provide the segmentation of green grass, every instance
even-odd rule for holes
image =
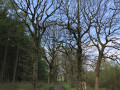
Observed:
[[[4,83],[0,84],[0,90],[33,90],[32,82],[19,82],[15,83]],[[49,84],[44,82],[40,82],[39,81],[37,90],[49,90],[49,88],[53,85],[57,83],[53,83]],[[75,88],[70,88],[72,87],[68,84],[64,83],[62,84],[65,89],[68,90],[78,90]],[[88,90],[94,90],[94,88],[88,87]],[[100,88],[100,90],[107,90],[104,88]]]
[[[88,90],[96,90],[93,88],[88,88]],[[101,88],[98,90],[107,90],[105,88]]]
[[[78,90],[75,88],[70,88],[72,87],[68,84],[64,83],[62,84],[65,89],[66,90]]]
[[[94,88],[88,87],[88,90],[96,90]],[[108,90],[104,88],[103,88],[98,89],[101,90]]]
[[[2,83],[0,86],[0,90],[33,90],[32,82],[19,82],[15,83]],[[53,84],[54,86],[54,83],[48,84],[43,82],[39,82],[38,85],[38,86],[37,90],[49,90],[49,89]]]
[[[70,84],[64,83],[62,84],[65,89],[68,90],[78,90],[75,88],[71,88],[71,86],[69,85]],[[88,87],[87,90],[96,90],[94,88]],[[108,89],[102,88],[98,89],[101,90],[106,90]]]

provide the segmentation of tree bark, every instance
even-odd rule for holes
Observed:
[[[98,58],[98,59],[95,72],[95,90],[99,90],[99,77],[100,69],[101,61],[102,59],[100,55]]]
[[[48,84],[50,84],[50,71],[48,74]]]
[[[21,41],[18,42],[17,51],[16,59],[15,63],[13,75],[13,82],[17,81],[16,80],[16,73],[18,61],[19,54],[20,44],[19,46],[20,42]]]
[[[7,56],[8,46],[8,38],[6,44],[5,49],[5,53],[3,63],[2,69],[2,73],[1,76],[2,74],[1,79],[3,82],[4,78],[5,66]]]
[[[99,78],[96,74],[95,79],[95,90],[99,90]],[[97,75],[97,72],[96,73]]]
[[[82,62],[83,64],[82,57],[82,50],[81,39],[82,41],[81,31],[80,18],[80,12],[79,14],[80,8],[79,9],[80,5],[80,0],[77,0],[77,5],[78,9],[77,10],[77,16],[78,14],[77,18],[78,16],[77,22],[78,20],[77,27],[78,34],[77,43],[78,48],[77,51],[77,72],[78,86],[78,90],[82,90]]]
[[[36,58],[34,64],[33,79],[33,84],[35,90],[37,88],[38,76],[38,55],[36,55]],[[36,54],[37,54],[37,53],[36,52]]]
[[[81,46],[78,46],[77,55],[77,74],[78,86],[78,90],[82,90],[82,57],[81,59],[82,55],[82,50]]]
[[[87,90],[87,85],[85,80],[84,82],[83,80],[82,85],[83,90]]]
[[[74,88],[75,86],[74,74],[74,70],[72,69],[74,69],[73,65],[73,61],[71,61],[71,75],[70,73],[71,77],[71,87]]]
[[[0,40],[0,45],[2,41],[2,33],[1,31]]]
[[[49,68],[50,68],[49,76],[50,74],[50,82],[49,80],[50,84],[53,80],[53,74],[52,76],[53,68],[51,64]]]
[[[39,50],[40,52],[39,48],[40,50],[39,46],[39,42],[37,42],[36,47],[36,58],[34,62],[33,77],[33,84],[34,90],[36,90],[38,81],[38,67],[39,55]]]
[[[67,82],[67,76],[65,72],[64,75],[64,82]]]
[[[84,72],[82,79],[83,79],[82,82],[82,88],[83,90],[87,90],[87,84],[86,80],[87,82],[87,77],[85,73]]]

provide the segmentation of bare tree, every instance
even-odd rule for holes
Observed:
[[[34,88],[38,87],[37,86],[38,70],[38,61],[40,52],[40,48],[41,40],[43,35],[46,30],[46,29],[49,25],[50,20],[49,18],[60,8],[62,1],[63,0],[48,0],[50,1],[46,0],[11,0],[12,4],[14,7],[18,16],[19,16],[26,25],[28,29],[29,30],[31,35],[34,40],[34,42],[36,49],[36,59],[34,63],[34,72],[33,70],[34,75],[33,80]],[[21,14],[22,13],[24,14]]]
[[[82,89],[81,85],[82,87],[82,77],[81,79],[82,75],[83,62],[82,56],[83,52],[82,48],[83,44],[84,43],[88,40],[88,36],[87,32],[89,31],[94,18],[96,14],[97,12],[98,14],[98,10],[96,9],[94,9],[95,13],[94,11],[94,15],[90,14],[90,12],[89,8],[92,7],[89,3],[92,3],[92,1],[84,0],[85,1],[81,0],[74,0],[76,1],[71,0],[67,0],[68,2],[69,3],[65,3],[65,5],[62,10],[65,13],[60,14],[64,16],[65,17],[60,19],[60,23],[57,23],[62,26],[63,26],[64,29],[68,30],[71,35],[71,37],[75,38],[74,39],[74,42],[72,42],[76,44],[76,47],[75,47],[77,51],[77,71],[78,87],[80,90]],[[62,20],[64,21],[61,21]]]
[[[77,70],[76,65],[77,65],[76,60],[76,49],[75,51],[73,47],[72,49],[69,45],[64,46],[62,45],[63,50],[61,50],[63,54],[66,54],[64,56],[66,56],[66,60],[62,61],[65,62],[62,66],[62,68],[63,66],[66,72],[67,76],[70,76],[66,78],[69,78],[66,80],[69,80],[72,87],[76,87],[77,81],[76,83],[77,80],[76,73],[77,75],[76,71],[77,73],[76,68]],[[63,57],[63,58],[64,58],[65,57]],[[66,65],[66,63],[67,63],[67,64]]]
[[[64,34],[66,35],[62,37],[64,37],[62,41],[60,43],[62,44],[60,44],[62,48],[61,47],[60,52],[62,52],[62,54],[61,58],[63,58],[60,60],[63,60],[62,67],[65,71],[64,73],[64,77],[67,82],[71,84],[72,87],[77,87],[77,51],[76,44],[72,42],[75,41],[73,37],[72,38],[69,32],[67,33],[69,34]],[[82,78],[81,76],[82,80],[82,90],[83,88],[86,89],[86,77],[83,76],[86,76],[84,70],[84,66],[86,66],[86,61],[87,59],[85,53],[84,55],[84,50],[83,48],[82,57],[82,61],[83,59],[82,65],[83,63],[82,69],[83,67],[82,72]]]
[[[45,56],[44,56],[48,64],[49,68],[48,83],[50,83],[56,81],[57,81],[56,75],[59,73],[57,73],[58,67],[58,63],[55,63],[59,61],[58,57],[59,53],[58,55],[59,45],[58,46],[57,42],[60,38],[61,37],[61,33],[59,32],[58,31],[58,27],[55,25],[50,27],[49,28],[50,31],[48,31],[44,34],[46,34],[44,40],[45,40],[44,43],[45,41],[44,45],[45,43],[44,47],[45,45],[43,53],[44,51],[45,55],[44,53]]]
[[[118,23],[115,23],[116,19],[116,17],[118,13],[115,11],[110,10],[110,6],[107,6],[111,3],[110,0],[106,0],[102,1],[103,0],[99,1],[101,2],[100,6],[96,8],[100,8],[98,10],[98,12],[95,17],[94,20],[95,23],[92,26],[91,31],[89,31],[89,36],[91,40],[91,41],[96,48],[97,48],[98,52],[98,56],[96,64],[95,75],[95,90],[99,90],[99,79],[100,67],[104,57],[106,57],[106,54],[108,58],[109,55],[108,55],[110,51],[111,48],[113,51],[113,47],[114,49],[118,49],[120,48],[115,48],[115,44],[112,43],[114,43],[119,39],[118,34],[119,34],[120,26],[118,26]],[[116,44],[120,44],[120,43],[116,43]]]

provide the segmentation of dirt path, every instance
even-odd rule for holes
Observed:
[[[53,86],[51,86],[49,90],[65,90],[63,86],[62,87],[62,83],[58,83],[60,84],[57,84]]]

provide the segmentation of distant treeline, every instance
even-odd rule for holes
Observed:
[[[100,76],[100,88],[106,88],[106,90],[119,90],[120,88],[120,66],[114,62],[104,62],[101,67]],[[93,89],[94,87],[94,83],[95,79],[94,78],[95,76],[94,71],[87,71],[87,76],[88,74],[87,80],[88,86],[92,87]]]

